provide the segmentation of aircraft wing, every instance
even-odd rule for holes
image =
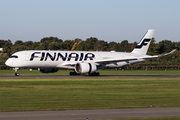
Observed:
[[[66,66],[75,66],[76,63],[77,65],[77,62],[66,62],[61,65]]]
[[[151,56],[147,55],[143,56],[139,56],[135,57],[136,56],[132,57],[128,58],[129,57],[125,58],[107,58],[93,61],[93,63],[102,64],[109,64],[119,62],[123,62],[123,61],[127,62],[135,60],[149,59],[154,58],[165,56],[169,55],[175,52],[176,49],[172,50],[171,52],[163,54]],[[75,66],[76,63],[77,65],[77,62],[66,62],[62,65],[65,66]]]
[[[163,54],[157,55],[154,56],[160,57],[169,55],[175,52],[177,50],[175,49],[171,51],[171,52]]]
[[[151,56],[146,55],[148,56],[137,57],[131,58],[116,59],[108,59],[96,60],[95,63],[97,63],[102,64],[100,63],[104,64],[108,64],[118,62],[128,61],[126,62],[136,60],[148,59],[160,57],[169,55],[175,52],[176,49],[172,50],[171,52],[163,54]]]
[[[108,64],[116,62],[129,61],[133,60],[137,60],[137,58],[131,58],[123,59],[125,58],[121,59],[114,59],[110,58],[112,59],[104,59],[92,61],[95,63],[100,64]],[[61,65],[65,66],[74,66],[78,63],[76,62],[66,62]]]
[[[137,58],[128,58],[124,59],[125,58],[121,59],[108,59],[96,60],[95,63],[99,63],[99,64],[103,63],[104,64],[108,64],[116,62],[120,62],[127,61],[137,60]]]

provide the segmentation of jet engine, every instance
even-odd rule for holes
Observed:
[[[77,63],[75,66],[75,72],[79,74],[82,73],[93,73],[97,70],[97,66],[93,63],[90,63],[84,62],[82,63]]]
[[[38,70],[42,73],[54,73],[58,71],[58,69],[56,68],[38,68]]]

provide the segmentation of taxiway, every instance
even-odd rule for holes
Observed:
[[[85,120],[88,118],[89,120],[108,119],[119,119],[138,118],[152,118],[171,117],[180,117],[180,107],[168,107],[156,108],[150,107],[152,108],[136,108],[118,109],[106,109],[88,110],[73,110],[55,111],[36,111],[18,112],[0,112],[0,119],[3,120]]]
[[[61,75],[26,75],[20,76],[6,75],[6,76],[4,75],[2,76],[0,76],[0,79],[7,79],[11,78],[11,79],[15,78],[15,79],[19,78],[26,79],[31,78],[35,79],[46,78],[73,78],[71,79],[76,78],[180,78],[180,75],[108,75],[92,76],[85,75],[77,76]]]

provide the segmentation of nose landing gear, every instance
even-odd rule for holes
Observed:
[[[13,69],[15,70],[15,76],[19,76],[20,74],[18,72],[19,68],[18,68]]]

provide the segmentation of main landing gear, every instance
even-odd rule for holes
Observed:
[[[75,72],[71,72],[69,73],[71,77],[72,76],[81,75]]]
[[[99,72],[96,72],[92,73],[88,73],[89,76],[99,76],[101,74]]]
[[[99,72],[96,72],[92,73],[88,73],[89,76],[99,76],[101,74]],[[72,76],[76,76],[81,74],[74,72],[70,72],[69,75]]]
[[[13,69],[15,70],[15,76],[19,76],[20,74],[18,72],[19,68],[18,68]]]

